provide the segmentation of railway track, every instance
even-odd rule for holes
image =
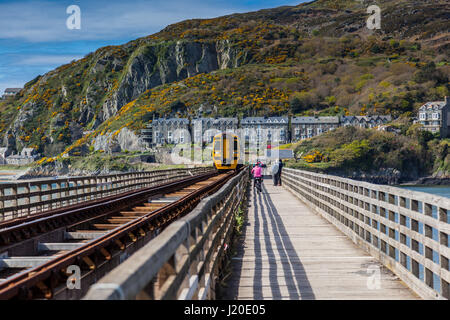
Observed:
[[[62,210],[52,214],[44,214],[12,223],[4,224],[0,232],[0,299],[79,299],[86,293],[90,286],[150,240],[173,221],[191,211],[201,199],[217,191],[234,173],[219,174],[211,172],[156,187],[130,192],[83,206]],[[81,271],[81,289],[69,289],[67,282],[72,273],[73,265]]]

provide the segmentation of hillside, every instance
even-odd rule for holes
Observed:
[[[447,1],[377,1],[383,10],[382,29],[375,32],[366,29],[368,1],[319,0],[291,7],[284,7],[203,20],[190,20],[171,25],[157,33],[122,45],[101,48],[82,59],[60,67],[29,82],[14,100],[0,103],[0,144],[19,151],[24,147],[33,147],[46,156],[53,157],[84,147],[84,152],[107,149],[117,144],[123,150],[139,149],[135,133],[153,116],[186,115],[277,115],[289,112],[295,114],[387,114],[400,115],[414,112],[423,101],[441,99],[450,92],[449,82],[450,68],[448,63],[449,49],[450,11]],[[93,131],[88,135],[83,136],[83,131]]]
[[[430,177],[429,182],[438,183],[450,181],[450,157],[448,153],[449,139],[440,140],[427,131],[419,130],[418,125],[414,125],[405,118],[401,118],[392,124],[400,130],[402,134],[351,127],[343,127],[331,132],[301,142],[295,149],[297,160],[286,163],[290,167],[320,172],[324,172],[382,184],[395,184],[416,181],[424,177]]]

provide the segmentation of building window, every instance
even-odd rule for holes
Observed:
[[[317,128],[317,133],[318,135],[322,134],[322,128]]]
[[[295,134],[297,137],[300,133],[300,130],[301,129],[297,128],[295,130]]]
[[[426,113],[421,113],[420,112],[419,117],[421,120],[425,120],[426,118]]]
[[[432,119],[439,119],[439,113],[433,113],[432,115]]]

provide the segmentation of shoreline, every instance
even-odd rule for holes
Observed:
[[[420,186],[424,187],[437,186],[450,186],[450,178],[445,178],[427,177],[423,177],[416,180],[405,182],[398,185],[403,186],[415,186],[420,187]]]

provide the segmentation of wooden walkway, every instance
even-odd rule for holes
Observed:
[[[370,256],[323,218],[315,214],[303,203],[282,187],[274,187],[271,180],[265,179],[263,186],[263,192],[259,194],[252,188],[249,206],[248,219],[243,236],[238,246],[238,254],[233,259],[233,274],[228,283],[227,299],[397,299],[419,299],[395,275]],[[379,286],[371,280],[378,278],[372,274],[379,269]]]

